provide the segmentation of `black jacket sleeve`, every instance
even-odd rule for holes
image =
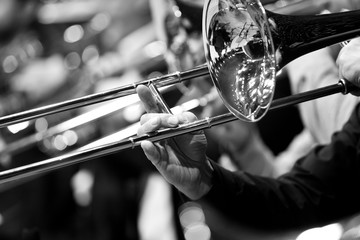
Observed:
[[[259,227],[272,229],[288,227],[307,227],[334,221],[360,211],[360,157],[359,153],[360,127],[360,107],[358,104],[349,120],[344,126],[342,130],[334,134],[330,144],[314,148],[311,153],[299,160],[290,172],[276,179],[255,176],[244,172],[230,172],[213,163],[214,169],[213,187],[204,199],[213,205],[225,215],[237,221]]]

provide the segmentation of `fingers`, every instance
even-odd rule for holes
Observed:
[[[137,132],[138,136],[140,136],[147,133],[153,132],[165,127],[165,128],[174,127],[178,126],[179,122],[178,118],[172,115],[168,114],[146,114],[141,117],[140,123],[141,125]]]
[[[340,78],[344,78],[350,81],[356,85],[359,86],[358,81],[359,83],[360,68],[360,64],[359,62],[360,58],[358,54],[360,50],[360,39],[356,38],[349,42],[349,44],[344,47],[340,52],[337,59],[337,63],[339,67],[339,74]]]
[[[176,127],[180,124],[183,124],[195,121],[197,119],[195,115],[189,112],[188,112],[183,113],[178,115],[174,115],[162,113],[158,114],[153,113],[145,114],[141,117],[140,122],[141,125],[137,132],[138,136],[140,136],[144,134],[156,131],[162,128],[171,128]]]
[[[161,112],[160,108],[159,108],[155,99],[152,94],[150,89],[147,87],[143,85],[139,85],[136,89],[136,91],[141,101],[142,102],[146,112],[151,113],[156,113]]]
[[[148,141],[142,141],[141,143],[141,147],[143,150],[146,156],[155,166],[157,165],[159,160],[160,160],[160,151],[152,142]]]
[[[183,119],[184,117],[183,123],[188,123],[196,121],[197,119],[196,115],[195,115],[191,112],[183,112],[181,116]]]
[[[149,113],[141,116],[140,120],[140,124],[145,124],[150,121],[153,121],[159,124],[166,126],[169,124],[169,126],[167,127],[177,126],[179,122],[178,118],[179,119],[181,119],[181,116],[177,117],[175,115],[164,113]]]
[[[360,48],[360,39],[358,38],[352,40],[343,48],[342,48],[339,54],[336,62],[339,68],[339,78],[347,80],[353,84],[358,87],[360,87],[360,58],[358,52],[359,54]],[[355,90],[357,91],[350,92],[354,95],[359,96],[360,94],[360,90]]]
[[[158,106],[158,105],[149,88],[143,85],[139,85],[136,89],[137,93],[139,97],[142,102],[145,109],[148,114],[145,114],[142,118],[141,122],[142,124],[155,116],[156,116],[156,114],[152,115],[149,113],[161,113],[161,109]],[[186,113],[180,114],[178,115],[179,123],[183,123],[195,121],[197,119],[196,116],[189,112],[184,112]],[[172,127],[175,123],[169,123],[173,125],[167,127]],[[170,121],[174,120],[175,119],[170,119]]]

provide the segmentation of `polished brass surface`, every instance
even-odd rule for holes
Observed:
[[[259,0],[207,0],[204,5],[203,20],[203,35],[206,59],[208,63],[210,75],[224,103],[231,112],[242,120],[253,122],[260,120],[266,113],[270,106],[274,94],[276,82],[275,80],[276,72],[293,60],[305,54],[333,44],[348,40],[360,34],[360,11],[352,11],[334,14],[314,15],[300,15],[294,16],[275,13],[264,9]]]

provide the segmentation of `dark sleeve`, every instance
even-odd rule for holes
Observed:
[[[360,160],[358,148],[360,135],[360,109],[358,105],[342,130],[333,135],[330,145],[316,147],[307,155],[298,161],[290,172],[276,179],[255,176],[244,172],[230,172],[213,163],[214,169],[214,184],[210,192],[205,196],[204,200],[211,203],[218,210],[226,216],[243,223],[266,228],[302,227],[314,226],[320,224],[324,224],[349,215],[354,214],[360,210],[360,164]]]

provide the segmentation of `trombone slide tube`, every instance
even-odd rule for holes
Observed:
[[[206,64],[204,64],[188,71],[171,73],[163,76],[150,79],[130,84],[117,88],[111,90],[98,93],[92,94],[86,96],[52,104],[37,108],[13,114],[2,117],[0,117],[0,128],[25,121],[27,121],[48,115],[70,110],[106,101],[126,96],[132,94],[136,93],[136,87],[140,85],[148,85],[152,83],[159,87],[163,87],[182,82],[183,81],[198,77],[203,76],[208,74],[208,69]]]
[[[202,119],[191,123],[182,125],[176,128],[163,129],[153,133],[136,137],[132,137],[126,140],[114,142],[77,152],[71,153],[23,166],[7,170],[0,172],[0,184],[8,183],[30,177],[35,177],[57,169],[86,161],[121,151],[127,149],[134,148],[140,145],[141,141],[147,140],[154,142],[164,140],[168,138],[174,137],[191,132],[202,130],[218,125],[233,121],[239,119],[230,113],[225,114],[209,118]],[[353,85],[345,81],[340,81],[339,83],[325,87],[280,99],[273,100],[270,110],[276,109],[289,106],[340,92],[345,94],[356,89]]]
[[[137,137],[132,137],[128,139],[103,145],[86,150],[67,154],[57,157],[52,158],[31,164],[7,170],[0,172],[0,184],[10,183],[10,182],[30,177],[39,176],[45,173],[61,168],[86,161],[96,158],[105,156],[123,150],[138,147],[142,141],[146,140],[155,142],[158,141],[195,131],[206,129],[214,125],[217,125],[231,121],[236,120],[236,117],[229,113],[211,118],[209,118],[200,120],[174,128],[160,130],[151,134],[149,134]]]

